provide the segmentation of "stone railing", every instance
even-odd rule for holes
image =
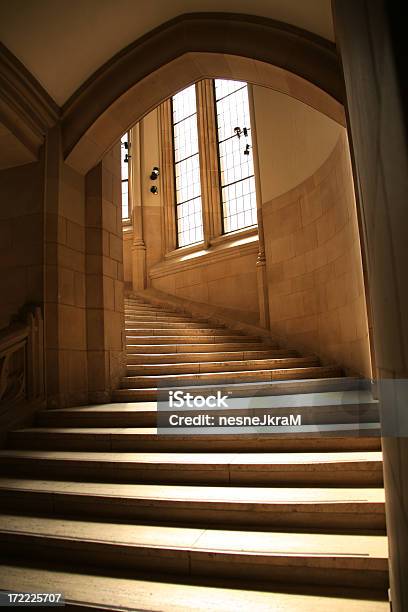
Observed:
[[[44,396],[44,357],[43,334],[43,321],[40,307],[29,305],[22,309],[17,318],[5,329],[0,332],[0,408],[8,408],[15,404],[23,401],[34,402],[41,401]]]

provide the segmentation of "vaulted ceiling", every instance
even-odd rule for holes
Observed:
[[[81,84],[116,53],[139,37],[172,18],[184,13],[216,11],[220,12],[245,13],[275,19],[304,29],[330,40],[334,39],[330,0],[11,0],[0,0],[0,39],[41,84],[58,105],[62,105],[78,88]]]

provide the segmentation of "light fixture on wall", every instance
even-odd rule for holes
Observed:
[[[151,180],[157,180],[157,179],[159,176],[159,169],[156,165],[155,168],[154,166],[151,174],[150,177]]]
[[[157,186],[153,186],[150,188],[150,192],[155,195],[158,195],[158,188]]]
[[[242,128],[238,126],[234,128],[235,135],[236,134],[240,139],[241,135],[242,135],[246,137],[248,136],[248,129],[245,127]]]
[[[124,151],[128,151],[130,150],[130,142],[128,141],[122,141],[121,143],[121,147],[122,147],[126,150]],[[123,159],[124,164],[125,163],[129,163],[129,159],[131,158],[131,155],[127,152],[126,153]]]

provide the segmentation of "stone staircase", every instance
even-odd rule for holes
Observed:
[[[126,343],[127,357],[127,374],[122,380],[121,388],[114,392],[114,400],[122,401],[156,400],[158,388],[181,386],[185,389],[203,387],[200,391],[205,393],[205,387],[222,389],[226,388],[234,396],[270,394],[316,390],[353,388],[354,381],[343,378],[341,369],[336,366],[321,366],[315,356],[301,357],[294,351],[282,350],[270,341],[215,325],[205,319],[199,320],[172,310],[146,303],[139,298],[126,298],[125,304]],[[294,379],[302,381],[293,386]]]
[[[255,338],[134,299],[126,299],[128,370],[113,404],[42,411],[35,426],[10,432],[6,448],[0,451],[0,589],[64,592],[71,609],[188,611],[193,610],[236,610],[322,612],[386,612],[388,575],[381,454],[377,405],[357,379],[342,377],[338,367],[322,367],[315,357],[303,357]],[[238,403],[227,411],[231,414],[255,414],[266,408],[277,415],[295,407],[304,417],[302,427],[286,433],[275,434],[248,429],[245,433],[157,434],[157,390],[164,385],[206,393],[215,386],[240,399],[254,393],[259,403],[249,408]]]

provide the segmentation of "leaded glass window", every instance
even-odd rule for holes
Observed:
[[[217,134],[219,158],[220,181],[224,234],[240,229],[257,225],[257,212],[250,116],[247,83],[238,81],[215,79],[214,84],[217,125]]]
[[[177,245],[181,247],[197,243],[203,240],[203,222],[201,192],[200,167],[198,137],[197,115],[196,92],[194,84],[172,97],[172,111],[175,183],[177,234]]]
[[[121,181],[122,189],[122,219],[128,219],[130,215],[129,198],[129,134],[125,133],[121,139],[121,175],[122,183]]]

